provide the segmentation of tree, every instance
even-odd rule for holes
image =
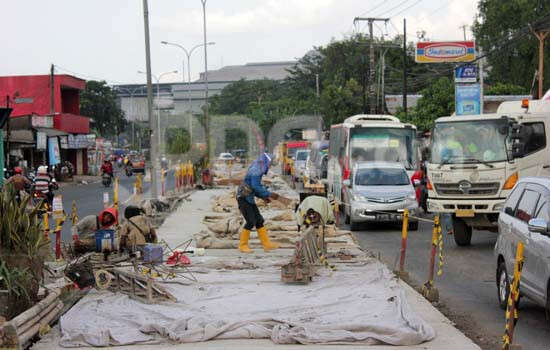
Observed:
[[[402,120],[400,121],[412,123],[420,130],[432,129],[435,119],[440,117],[451,115],[455,109],[455,88],[452,80],[446,77],[441,77],[434,83],[428,87],[420,91],[421,97],[418,101],[416,107],[410,109],[406,115],[401,109],[396,116]]]
[[[486,95],[522,95],[529,94],[529,91],[525,87],[512,84],[508,83],[509,84],[498,82],[497,83],[487,88],[484,93]]]
[[[187,130],[182,128],[166,128],[167,149],[167,153],[172,154],[184,154],[189,151],[190,147],[190,139],[189,134]]]
[[[477,43],[488,56],[488,62],[491,67],[487,83],[491,84],[496,83],[515,84],[527,89],[531,87],[535,71],[538,67],[538,40],[530,31],[529,26],[536,28],[548,28],[548,17],[550,13],[550,6],[540,7],[542,0],[480,0],[478,4],[479,13],[475,21],[473,28]],[[545,89],[550,86],[550,70],[546,69],[544,73]],[[549,68],[550,56],[545,54],[544,66]]]
[[[102,136],[114,136],[118,135],[124,131],[127,125],[124,113],[117,103],[117,96],[114,90],[104,81],[97,81],[91,80],[86,82],[86,87],[80,96],[80,107],[81,113],[93,119],[96,131]]]

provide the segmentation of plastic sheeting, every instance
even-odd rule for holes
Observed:
[[[331,274],[323,268],[309,285],[288,285],[280,282],[280,262],[266,264],[265,259],[259,262],[265,265],[258,268],[258,260],[242,261],[237,262],[248,269],[218,269],[208,268],[209,273],[198,275],[200,283],[185,286],[177,284],[165,285],[178,297],[178,304],[151,305],[143,304],[122,294],[92,291],[60,319],[62,334],[61,345],[65,347],[90,346],[107,346],[170,341],[186,343],[207,341],[212,339],[269,338],[275,343],[282,344],[300,343],[305,344],[370,344],[415,345],[434,339],[435,330],[411,310],[406,300],[404,291],[386,267],[374,259],[369,259],[365,262],[338,266],[338,270]],[[249,269],[250,263],[256,264],[255,269]]]

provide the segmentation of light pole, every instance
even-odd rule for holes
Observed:
[[[161,145],[161,131],[160,112],[160,108],[159,104],[160,98],[160,79],[165,75],[179,73],[177,72],[179,71],[175,70],[173,71],[165,72],[161,74],[157,77],[156,75],[152,74],[150,75],[156,80],[157,84],[157,118],[158,140],[158,149],[160,153]],[[138,73],[142,74],[146,74],[146,73],[142,71],[138,71]]]
[[[207,162],[209,165],[210,157],[210,130],[208,110],[209,110],[208,101],[208,76],[207,53],[207,45],[206,22],[206,0],[201,0],[202,5],[203,9],[203,19],[204,51],[205,78],[205,120],[206,142]]]
[[[189,125],[190,145],[192,145],[192,119],[191,96],[191,81],[190,60],[191,56],[195,49],[204,46],[204,43],[196,45],[190,49],[192,50],[188,50],[180,44],[163,41],[160,42],[165,45],[169,45],[177,47],[183,50],[187,57],[187,64],[188,82],[187,86],[188,100],[188,111],[190,115],[189,118]],[[215,45],[215,42],[208,42],[206,45]],[[182,68],[185,66],[183,62]]]

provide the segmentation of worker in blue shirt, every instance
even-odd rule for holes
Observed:
[[[262,185],[261,180],[263,176],[267,173],[271,164],[271,157],[266,153],[262,153],[249,167],[243,182],[239,186],[237,190],[237,198],[239,209],[246,222],[240,236],[239,250],[244,253],[250,253],[253,251],[248,247],[248,242],[250,235],[250,230],[256,227],[257,233],[265,251],[276,249],[280,246],[270,241],[266,228],[264,225],[264,220],[255,202],[255,197],[260,198],[269,203],[270,199],[278,199],[279,195],[269,191]]]

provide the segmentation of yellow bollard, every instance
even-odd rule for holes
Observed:
[[[407,209],[404,209],[403,215],[402,232],[402,237],[400,257],[400,262],[398,274],[400,278],[408,277],[408,274],[404,271],[404,267],[406,255],[407,242],[408,234],[408,220],[409,214]]]
[[[432,233],[431,252],[430,257],[429,278],[427,282],[423,285],[422,290],[422,295],[431,302],[439,302],[439,294],[438,289],[434,287],[435,258],[436,252],[438,245],[439,241],[439,237],[441,233],[440,221],[439,216],[435,216],[434,221],[434,225]]]
[[[142,174],[140,173],[141,174],[137,174],[137,178],[136,183],[137,192],[138,194],[142,194]]]
[[[43,214],[43,224],[44,234],[48,241],[49,241],[49,231],[50,233],[49,223],[48,206],[45,202],[44,204],[45,211]]]
[[[519,297],[519,286],[524,260],[523,256],[524,246],[522,242],[519,242],[516,251],[516,259],[514,267],[514,275],[508,299],[506,314],[506,323],[505,332],[503,339],[502,350],[508,350],[521,348],[517,345],[513,345],[513,335],[516,323],[519,316],[516,307]]]
[[[77,210],[76,201],[73,200],[72,204],[71,215],[72,226],[76,225],[77,221],[78,221]]]
[[[115,177],[114,188],[113,193],[113,197],[114,207],[118,215],[119,207],[119,186],[118,177]]]

